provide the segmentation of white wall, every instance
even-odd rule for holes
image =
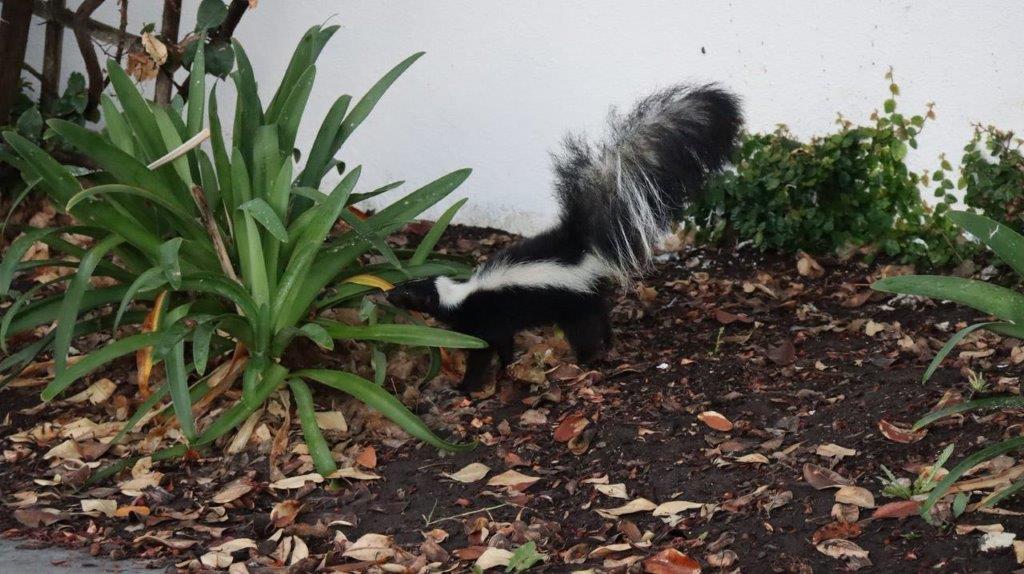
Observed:
[[[237,34],[253,61],[265,100],[286,66],[295,42],[309,25],[327,20],[342,26],[320,59],[317,82],[298,143],[308,145],[333,98],[344,92],[360,96],[388,68],[416,50],[428,52],[398,82],[342,152],[349,165],[363,164],[363,190],[400,178],[416,186],[459,167],[472,166],[474,174],[455,195],[471,197],[459,220],[528,232],[540,229],[553,219],[548,155],[568,129],[600,132],[609,105],[626,106],[654,89],[678,81],[718,81],[744,96],[749,128],[768,131],[781,121],[802,137],[831,129],[837,111],[856,120],[866,119],[888,94],[883,74],[890,65],[895,67],[903,111],[922,112],[927,101],[935,101],[938,119],[927,128],[910,160],[915,167],[935,166],[940,151],[957,160],[975,121],[1024,131],[1024,64],[1018,40],[1024,18],[1024,1],[866,1],[819,0],[709,2],[656,0],[500,0],[264,1],[243,20]],[[158,21],[158,2],[133,0],[133,21]],[[42,42],[42,27],[33,30],[31,52],[38,57]],[[79,61],[71,36],[67,38],[68,61]],[[113,22],[113,5],[100,17]],[[199,0],[186,0],[186,12],[193,10]]]

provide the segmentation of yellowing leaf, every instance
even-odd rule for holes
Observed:
[[[471,463],[453,474],[443,473],[446,477],[459,482],[466,483],[475,482],[482,479],[491,469],[482,463]]]
[[[637,498],[622,506],[608,509],[596,509],[596,512],[603,517],[610,519],[629,514],[654,510],[658,505],[649,500],[642,498]]]
[[[388,291],[394,288],[394,285],[386,280],[377,276],[366,274],[359,274],[345,279],[343,282],[378,288],[383,291]]]
[[[152,347],[146,347],[136,351],[136,358],[138,374],[137,379],[140,394],[144,399],[150,396],[149,382],[153,366]],[[162,291],[156,298],[154,302],[153,307],[145,319],[142,328],[142,333],[153,332],[159,330],[163,307],[166,299],[167,291]]]

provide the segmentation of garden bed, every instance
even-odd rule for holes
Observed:
[[[411,354],[391,357],[389,385],[440,433],[480,445],[452,457],[412,440],[380,417],[337,396],[318,394],[318,411],[333,413],[322,424],[346,475],[329,491],[325,482],[283,480],[313,472],[295,417],[273,402],[227,455],[228,443],[179,461],[144,464],[112,481],[74,490],[92,471],[61,460],[77,458],[54,448],[69,441],[81,459],[107,463],[119,449],[105,450],[106,429],[74,432],[82,417],[99,424],[127,416],[137,402],[130,360],[73,388],[68,397],[105,378],[117,387],[99,403],[61,401],[39,409],[37,385],[0,391],[0,433],[5,462],[0,468],[0,493],[9,510],[0,514],[2,536],[86,549],[96,556],[152,558],[156,564],[264,570],[290,565],[294,572],[384,570],[417,570],[432,562],[449,571],[468,571],[488,546],[514,551],[531,539],[547,560],[534,571],[563,572],[583,570],[689,572],[676,551],[701,563],[705,572],[824,572],[856,568],[878,572],[1008,572],[1019,566],[1012,546],[981,552],[983,536],[993,545],[1024,529],[1024,504],[1011,498],[994,511],[967,511],[949,528],[932,527],[911,511],[905,518],[872,518],[876,508],[898,500],[882,495],[882,464],[901,477],[914,477],[952,441],[955,462],[978,447],[1018,433],[1024,418],[1005,412],[946,419],[906,444],[883,436],[878,422],[911,423],[956,392],[970,396],[966,367],[984,376],[990,391],[1017,392],[1024,353],[1015,341],[976,331],[926,386],[919,381],[929,359],[960,324],[978,319],[970,310],[870,293],[868,284],[881,275],[904,272],[895,266],[819,261],[823,269],[791,257],[763,257],[755,253],[686,248],[666,256],[636,290],[620,295],[614,314],[616,349],[595,364],[574,366],[564,341],[550,330],[524,334],[517,343],[525,358],[500,377],[493,392],[471,399],[451,388],[458,357],[448,356],[441,377],[426,385],[416,384],[426,358]],[[447,250],[482,257],[511,238],[488,229],[452,228]],[[174,433],[153,420],[126,445],[151,450]],[[304,354],[296,360],[360,364],[362,348]],[[811,486],[828,472],[857,488],[838,490]],[[1004,477],[1018,461],[1005,460],[974,475]],[[667,556],[678,562],[658,571],[658,561]],[[885,506],[884,514],[907,508],[907,503]]]

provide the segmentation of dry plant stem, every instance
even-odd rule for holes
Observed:
[[[243,372],[247,363],[248,355],[246,347],[241,343],[237,343],[231,361],[218,368],[219,380],[213,383],[216,377],[211,377],[211,387],[207,394],[193,405],[193,416],[197,419],[204,415],[214,400],[228,390]]]
[[[141,38],[137,35],[122,31],[106,24],[89,19],[86,24],[88,34],[98,41],[107,44],[117,44],[122,41],[126,43],[126,49],[141,47]],[[66,27],[74,27],[75,13],[65,8],[59,8],[51,5],[48,0],[32,0],[32,13],[42,19],[57,22]]]
[[[213,243],[221,268],[228,277],[237,283],[242,284],[234,270],[225,245],[221,236],[219,229],[207,202],[202,188],[195,184],[191,189],[192,195],[199,211],[202,222]]]
[[[181,0],[165,0],[162,16],[161,36],[169,46],[177,44],[180,25],[181,9]],[[174,86],[173,75],[178,65],[177,59],[170,60],[162,67],[160,73],[157,77],[154,95],[154,100],[159,104],[167,106],[170,102],[172,89]]]
[[[59,87],[61,71],[63,49],[64,25],[55,20],[48,20],[45,27],[44,55],[40,91],[40,100],[41,108],[47,112],[52,112],[59,95]],[[50,0],[51,6],[56,9],[65,9],[66,0]]]
[[[73,31],[86,68],[88,80],[88,103],[86,109],[86,115],[90,114],[98,108],[102,91],[104,86],[104,76],[88,30],[88,23],[92,14],[105,0],[85,0],[79,7],[75,14],[73,22]]]
[[[22,1],[7,1],[3,3],[0,18],[0,124],[6,123],[19,92],[20,80],[31,20],[31,8]]]

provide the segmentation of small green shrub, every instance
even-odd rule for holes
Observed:
[[[957,332],[940,350],[924,373],[922,381],[927,381],[945,358],[965,336],[978,329],[985,329],[1024,340],[1024,294],[1008,288],[977,280],[936,275],[893,276],[876,282],[871,287],[884,292],[917,295],[964,304],[994,317],[998,320],[973,324]],[[964,211],[952,211],[949,218],[977,238],[1019,275],[1024,276],[1024,237],[1009,227],[982,215]],[[922,515],[929,519],[929,510],[967,470],[980,463],[995,457],[1024,447],[1024,437],[1015,437],[979,450],[967,457],[949,472],[932,491],[922,508]],[[913,430],[918,430],[935,421],[950,415],[977,409],[994,408],[1019,408],[1024,406],[1024,397],[1012,395],[977,399],[954,405],[928,414],[914,425]],[[992,505],[1024,488],[1024,480],[1019,480],[1010,486],[991,495],[982,501],[982,505]]]
[[[800,250],[816,253],[835,253],[865,246],[908,262],[942,265],[956,257],[963,248],[955,228],[944,216],[949,202],[931,208],[922,201],[920,191],[928,178],[908,168],[904,161],[909,149],[917,147],[917,137],[934,115],[930,107],[923,115],[906,116],[897,109],[898,88],[889,72],[891,98],[885,100],[882,112],[873,114],[871,125],[856,125],[839,116],[837,132],[801,142],[783,126],[768,134],[745,134],[734,159],[735,170],[724,173],[710,181],[705,196],[689,208],[688,218],[697,228],[699,238],[712,242],[727,238],[737,241],[750,241],[757,249],[789,252]]]
[[[973,137],[965,147],[956,181],[955,188],[962,191],[964,203],[975,210],[1020,232],[1024,232],[1024,156],[1022,152],[1023,141],[1011,132],[1002,131],[992,126],[976,126]],[[943,169],[932,174],[937,196],[944,202],[951,199],[954,187],[951,166],[944,161]]]
[[[82,181],[26,137],[11,130],[2,134],[16,154],[3,154],[29,184],[38,184],[57,206],[79,222],[72,226],[28,230],[12,243],[0,265],[0,296],[12,299],[0,323],[2,386],[43,352],[53,352],[55,376],[41,394],[52,401],[76,381],[119,357],[142,351],[143,371],[163,362],[166,380],[125,424],[126,431],[167,396],[186,442],[153,455],[157,461],[208,445],[241,423],[286,381],[295,399],[307,444],[318,471],[327,476],[336,466],[315,422],[308,380],[338,389],[374,407],[416,437],[443,449],[462,448],[437,438],[422,421],[380,385],[348,372],[307,368],[292,372],[280,361],[297,337],[331,350],[334,340],[426,346],[439,365],[438,347],[482,347],[485,343],[472,337],[420,325],[390,323],[394,312],[377,309],[363,297],[378,286],[420,276],[466,272],[466,267],[429,256],[439,229],[407,259],[400,258],[382,239],[455,190],[470,174],[464,169],[442,176],[363,220],[347,207],[381,190],[354,194],[361,168],[350,169],[332,190],[320,192],[324,176],[341,163],[333,158],[393,82],[422,54],[414,54],[390,71],[352,107],[349,95],[339,97],[324,119],[301,170],[294,165],[294,142],[315,79],[317,55],[339,27],[313,27],[303,36],[270,103],[262,105],[251,66],[240,44],[233,45],[238,68],[231,74],[238,97],[231,141],[224,140],[215,89],[206,97],[203,47],[199,47],[191,69],[189,102],[164,108],[146,101],[128,76],[115,62],[108,62],[108,73],[119,104],[104,96],[105,132],[98,133],[66,120],[50,120],[49,127],[102,168]],[[201,430],[193,419],[193,405],[217,386],[233,385],[231,376],[212,380],[206,366],[222,356],[224,365],[240,366],[242,397]],[[41,263],[19,261],[36,240],[60,255],[44,264],[74,267],[76,272],[18,293],[11,288],[15,276]],[[114,332],[115,340],[71,362],[68,353],[75,338],[100,331]],[[364,325],[346,325],[323,317],[324,312],[339,306],[361,306]],[[8,355],[8,338],[52,324],[56,327],[38,340]],[[84,250],[61,238],[68,233],[91,237],[91,245]],[[365,265],[360,257],[375,250],[387,263]],[[350,229],[334,239],[329,235],[340,217]],[[113,286],[93,288],[93,276],[115,279]],[[41,288],[67,287],[57,294],[37,298]],[[383,373],[383,353],[375,352],[374,366]],[[209,135],[211,153],[198,146]],[[118,465],[93,478],[108,476]]]

